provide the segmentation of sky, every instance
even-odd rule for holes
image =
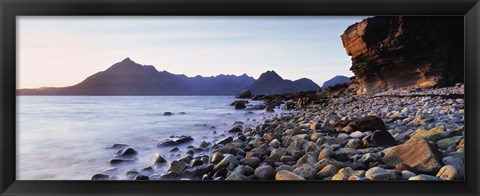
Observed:
[[[139,64],[155,66],[159,71],[165,70],[175,74],[211,76],[222,74],[240,75],[244,73],[257,79],[265,71],[274,70],[285,79],[294,80],[307,77],[321,86],[323,82],[337,75],[351,76],[351,57],[346,54],[340,36],[349,26],[368,17],[352,16],[150,16],[129,17],[95,16],[17,16],[17,88],[62,87],[77,84],[89,76],[103,70],[128,57]]]

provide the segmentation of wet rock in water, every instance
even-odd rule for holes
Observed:
[[[210,159],[210,163],[211,162],[215,164],[221,161],[224,157],[225,156],[221,153],[219,152],[214,152]]]
[[[374,147],[378,146],[387,147],[397,145],[397,142],[391,134],[387,131],[382,130],[379,130],[375,131],[370,135],[364,138],[362,142],[364,147]]]
[[[435,142],[439,140],[440,139],[445,138],[447,135],[447,133],[444,127],[442,126],[438,126],[427,130],[421,128],[416,130],[411,136],[412,137],[421,137],[426,139],[426,140]]]
[[[157,153],[154,155],[153,162],[154,164],[158,164],[165,163],[167,162],[165,158],[161,155]]]
[[[154,173],[154,169],[151,167],[147,167],[142,169],[138,172],[142,175],[149,176],[153,174]]]
[[[251,91],[247,89],[240,91],[235,97],[235,98],[246,99],[251,98],[253,96]]]
[[[178,152],[179,150],[179,148],[175,147],[176,148],[172,148],[169,152]]]
[[[233,141],[233,138],[229,136],[230,137],[228,137],[221,139],[217,142],[216,143],[216,144],[220,144],[224,145]]]
[[[192,167],[200,165],[203,165],[203,161],[199,159],[194,159],[190,161],[190,164]]]
[[[294,169],[292,172],[308,180],[312,180],[316,178],[317,170],[315,168],[308,164],[304,164]]]
[[[132,179],[139,174],[139,172],[135,170],[130,170],[126,172],[126,175],[128,179]]]
[[[257,167],[254,172],[254,174],[258,179],[263,180],[270,180],[274,179],[275,175],[275,170],[269,165],[263,165],[258,167]]]
[[[133,179],[138,181],[139,180],[149,180],[151,179],[147,176],[141,175],[137,175],[137,176]]]
[[[272,106],[267,106],[264,108],[264,112],[274,112],[274,107]]]
[[[126,144],[114,144],[110,147],[106,147],[106,149],[119,149],[128,147],[128,145]]]
[[[169,171],[173,172],[177,174],[181,174],[183,170],[187,167],[186,163],[184,161],[180,161],[176,160],[174,161],[172,161],[172,162],[169,166],[167,170],[168,171]]]
[[[187,113],[185,112],[181,112],[178,114],[184,115]]]
[[[186,155],[181,158],[177,160],[180,161],[182,161],[188,164],[189,163],[193,160],[193,156],[189,154]]]
[[[109,180],[110,177],[108,175],[100,174],[94,174],[91,178],[91,180]]]
[[[323,179],[325,178],[334,176],[338,171],[338,169],[333,165],[327,165],[316,174],[318,179]]]
[[[442,180],[463,180],[463,177],[457,169],[457,168],[451,165],[444,165],[437,174],[436,177]]]
[[[180,136],[174,136],[170,138],[162,140],[157,143],[156,147],[173,146],[177,145],[191,141],[193,141],[193,138],[190,136],[186,135],[182,135]]]
[[[349,167],[345,167],[347,168],[343,168],[338,171],[332,178],[332,180],[348,180],[349,177],[353,175],[354,170]]]
[[[259,165],[261,161],[258,157],[251,157],[249,158],[245,158],[240,160],[239,162],[242,164],[247,165],[253,168],[257,168]]]
[[[247,176],[244,175],[236,172],[232,172],[225,180],[247,180]]]
[[[408,140],[408,141],[401,145],[396,146],[386,153],[382,160],[387,165],[393,167],[399,163],[403,163],[408,165],[412,167],[417,171],[423,173],[432,174],[436,174],[442,166],[441,158],[440,154],[437,149],[426,140],[421,137],[415,137]]]
[[[211,143],[204,141],[203,140],[199,146],[201,148],[206,149],[206,148],[210,147]]]
[[[306,179],[292,172],[284,170],[279,170],[281,171],[276,172],[275,176],[275,180],[304,180]]]
[[[177,173],[170,171],[164,174],[160,175],[159,179],[162,180],[174,180],[180,178],[180,175]]]
[[[171,112],[164,112],[163,116],[164,115],[165,116],[169,116],[174,114]]]
[[[235,167],[237,161],[235,157],[236,156],[230,155],[232,154],[227,154],[219,163],[215,165],[214,170],[215,171],[216,171],[222,168],[227,168],[229,170],[233,170]]]
[[[243,127],[240,125],[238,125],[234,127],[227,132],[229,133],[242,133],[243,131]]]
[[[245,109],[246,107],[246,101],[235,101],[233,104],[233,105],[235,109]]]
[[[384,169],[380,167],[372,167],[374,168],[370,168],[365,174],[366,177],[371,180],[389,180],[390,176],[390,174]]]
[[[115,158],[111,159],[108,161],[110,165],[115,165],[119,164],[126,163],[134,162],[136,160],[132,159],[124,159],[118,158]]]
[[[116,157],[128,157],[133,156],[139,153],[136,152],[138,151],[136,151],[132,148],[124,148],[116,152]]]
[[[349,123],[347,126],[351,127],[353,131],[360,131],[362,132],[380,130],[386,130],[386,128],[385,124],[382,119],[376,116],[368,116],[357,119],[356,119]]]

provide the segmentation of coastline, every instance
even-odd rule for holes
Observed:
[[[231,130],[226,131],[232,136],[224,137],[213,143],[203,142],[197,147],[193,146],[180,158],[171,162],[162,161],[163,155],[154,155],[153,166],[125,174],[132,180],[460,180],[464,179],[464,100],[462,96],[464,87],[461,83],[453,87],[434,89],[411,89],[392,91],[371,95],[357,96],[346,86],[338,85],[318,92],[300,93],[279,96],[253,97],[253,100],[263,99],[266,106],[280,106],[284,109],[290,111],[290,115],[281,114],[269,119],[254,127],[243,126],[243,122],[235,122]],[[159,174],[155,172],[155,164],[168,165],[168,172]],[[96,173],[91,180],[109,180],[111,176]],[[172,138],[173,145],[180,138]]]

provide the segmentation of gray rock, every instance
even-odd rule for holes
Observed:
[[[373,167],[366,171],[365,175],[368,179],[373,180],[389,180],[390,178],[390,174],[384,169],[380,167]]]
[[[109,180],[110,177],[108,175],[100,174],[96,174],[92,176],[91,179],[92,180]]]
[[[274,179],[275,175],[275,170],[269,165],[263,165],[258,167],[257,167],[254,172],[254,174],[258,179],[263,180],[270,180]]]
[[[172,136],[171,138],[165,139],[161,141],[158,142],[156,146],[157,148],[160,147],[169,146],[173,146],[181,144],[188,142],[193,141],[193,138],[190,136],[186,135],[182,135],[180,136]]]
[[[221,161],[224,157],[225,156],[221,153],[219,152],[214,152],[211,157],[210,160],[211,162],[215,164]]]
[[[259,165],[261,161],[258,157],[251,157],[249,158],[245,158],[240,160],[239,162],[242,164],[247,165],[253,168],[257,168]]]
[[[181,174],[183,170],[187,167],[186,163],[184,161],[180,161],[176,160],[172,162],[169,166],[167,170],[168,171],[169,171],[173,172],[177,174]]]
[[[227,168],[229,170],[233,170],[235,168],[236,162],[237,162],[235,157],[234,156],[230,154],[226,154],[224,158],[217,164],[215,165],[214,170],[215,171],[216,171],[222,168]]]
[[[417,171],[422,173],[435,174],[439,171],[442,166],[440,158],[440,154],[437,149],[433,146],[426,140],[421,137],[414,137],[409,140],[404,144],[393,147],[390,151],[386,153],[382,160],[387,165],[393,167],[399,163],[403,163],[408,165],[412,167]]]
[[[314,180],[316,178],[317,170],[315,168],[308,164],[304,164],[294,169],[292,172],[308,180]]]
[[[156,164],[166,163],[167,162],[165,158],[159,154],[157,153],[156,153],[153,159],[153,163]]]

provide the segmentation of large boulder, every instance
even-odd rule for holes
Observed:
[[[386,130],[386,128],[385,124],[382,119],[376,116],[368,116],[360,118],[354,120],[347,125],[353,129],[353,131],[360,131],[362,132],[380,130]]]
[[[435,174],[439,171],[442,166],[441,156],[436,147],[428,142],[428,141],[421,137],[415,137],[408,140],[408,141],[401,145],[396,146],[386,153],[382,160],[387,165],[393,167],[399,163],[403,163],[413,168],[420,173]]]

